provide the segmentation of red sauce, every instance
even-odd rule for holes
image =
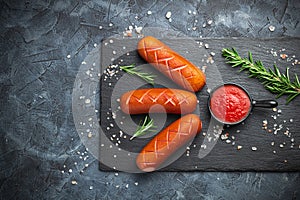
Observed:
[[[228,84],[221,87],[214,91],[211,97],[210,102],[210,108],[214,116],[215,117],[219,120],[225,123],[234,123],[239,122],[245,119],[250,111],[251,107],[251,102],[249,97],[247,93],[241,88],[237,86],[232,84]]]

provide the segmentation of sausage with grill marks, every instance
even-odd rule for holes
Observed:
[[[158,70],[173,81],[185,89],[194,92],[196,92],[200,90],[204,87],[206,80],[205,74],[196,66],[180,55],[174,51],[164,43],[153,37],[148,36],[141,39],[138,43],[138,52],[141,57],[152,65]]]
[[[120,105],[121,109],[124,113],[131,114],[140,114],[152,112],[153,113],[161,113],[180,114],[184,114],[193,112],[196,108],[197,104],[197,98],[195,94],[184,90],[164,88],[154,88],[152,89],[143,89],[133,90],[125,93],[121,96],[120,101]]]
[[[142,150],[138,155],[136,159],[136,163],[138,168],[145,172],[150,172],[155,170],[159,168],[163,162],[167,160],[169,156],[170,156],[194,138],[196,134],[200,132],[202,128],[202,123],[200,119],[197,115],[193,114],[188,114],[174,122],[154,137]]]

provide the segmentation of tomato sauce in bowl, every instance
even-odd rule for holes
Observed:
[[[229,83],[220,86],[213,90],[210,96],[209,103],[209,107],[210,111],[214,118],[221,122],[225,124],[236,124],[242,122],[250,114],[252,107],[252,101],[248,93],[241,86],[234,84]]]

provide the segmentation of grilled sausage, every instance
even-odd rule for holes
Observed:
[[[124,113],[131,114],[139,114],[152,112],[153,113],[165,113],[163,112],[174,114],[184,114],[192,112],[196,109],[197,102],[197,98],[195,94],[187,91],[177,89],[157,88],[152,89],[143,89],[133,90],[125,93],[121,96],[120,101],[120,105],[121,109]]]
[[[202,127],[202,123],[200,119],[197,115],[193,114],[188,114],[179,119],[173,123],[163,130],[150,141],[142,150],[138,155],[136,159],[136,163],[139,169],[145,172],[149,172],[158,169],[163,162],[172,154],[174,153],[180,148],[192,139],[195,135],[201,131]]]
[[[185,89],[191,91],[196,92],[200,90],[204,87],[206,80],[205,74],[196,66],[174,51],[166,45],[157,39],[151,36],[147,36],[140,40],[138,44],[138,52],[141,57],[152,65],[158,70],[166,76]]]

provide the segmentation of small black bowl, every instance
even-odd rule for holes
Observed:
[[[249,93],[245,88],[238,84],[234,83],[223,83],[225,84],[216,87],[211,91],[209,96],[208,103],[208,107],[211,114],[214,118],[215,119],[220,122],[227,125],[233,125],[238,124],[242,122],[249,116],[251,112],[254,107],[273,108],[278,106],[278,105],[277,101],[273,100],[253,100]],[[228,85],[230,85],[236,87],[240,89],[246,93],[249,99],[250,105],[249,109],[247,113],[244,117],[237,121],[231,122],[224,121],[215,116],[215,115],[211,108],[211,100],[213,95],[219,88],[227,86]]]

